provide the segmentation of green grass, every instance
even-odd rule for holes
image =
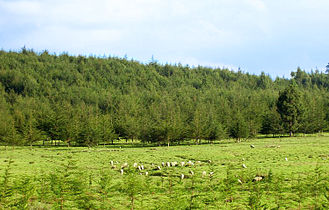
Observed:
[[[326,187],[329,183],[329,137],[314,137],[274,138],[261,138],[239,143],[235,143],[227,141],[215,144],[173,146],[169,147],[135,147],[131,144],[127,145],[98,147],[89,149],[85,148],[50,147],[46,148],[31,147],[0,147],[0,184],[5,178],[5,172],[10,160],[12,160],[8,185],[12,191],[13,195],[0,197],[0,208],[17,208],[17,198],[21,198],[26,208],[46,209],[51,208],[86,208],[87,203],[92,208],[105,209],[109,208],[120,209],[128,209],[132,207],[139,209],[220,209],[276,208],[280,207],[298,209],[326,208],[325,203],[329,201]],[[30,192],[30,196],[25,202],[16,186],[21,186],[24,179],[29,179]],[[192,162],[196,165],[188,167],[163,167],[161,162]],[[61,182],[72,188],[63,190],[64,194],[56,195],[54,190],[49,186],[58,187]],[[145,168],[140,176],[138,169],[133,168],[133,163],[143,164]],[[120,174],[121,164],[129,163],[129,169],[124,168],[124,176]],[[265,176],[264,180],[257,182],[251,182],[255,176]],[[112,168],[110,160],[115,162],[116,168]],[[161,171],[151,170],[160,165]],[[44,187],[45,193],[37,193]],[[185,174],[185,179],[181,180],[180,175]],[[208,174],[202,177],[203,170]],[[251,148],[249,144],[253,144],[256,148]],[[144,176],[147,170],[150,176]],[[210,171],[215,174],[209,176]],[[248,168],[243,168],[244,163]]]

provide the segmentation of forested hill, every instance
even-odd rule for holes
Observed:
[[[0,51],[0,143],[8,145],[32,144],[37,141],[47,139],[63,140],[69,144],[93,146],[102,143],[109,143],[118,137],[133,139],[149,142],[171,143],[188,139],[218,140],[230,137],[237,139],[251,137],[261,134],[284,134],[290,131],[282,114],[278,108],[279,93],[291,86],[295,86],[300,102],[300,111],[294,125],[293,132],[313,133],[328,129],[329,76],[319,72],[306,73],[300,69],[292,73],[293,79],[289,80],[281,78],[272,79],[263,73],[258,76],[240,72],[234,72],[227,69],[215,69],[200,67],[192,68],[180,65],[161,65],[155,62],[144,64],[126,59],[73,56],[66,54],[52,55],[47,52],[37,53],[23,48],[21,52],[12,52]]]

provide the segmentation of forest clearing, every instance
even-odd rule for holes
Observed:
[[[109,145],[90,148],[82,147],[23,147],[0,147],[0,209],[16,208],[21,209],[156,209],[237,209],[281,208],[302,209],[325,209],[329,207],[329,145],[328,136],[316,136],[311,137],[275,138],[263,138],[253,139],[239,143],[223,140],[213,144],[191,145],[180,145],[168,147],[141,147],[136,143]]]

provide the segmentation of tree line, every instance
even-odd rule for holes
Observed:
[[[328,104],[329,78],[327,74],[317,71],[307,73],[299,68],[291,74],[291,79],[279,78],[272,79],[264,73],[254,75],[240,71],[235,72],[228,69],[184,66],[180,64],[160,64],[154,61],[145,64],[132,60],[117,57],[71,56],[66,53],[58,55],[44,51],[39,53],[23,48],[20,52],[0,51],[0,143],[6,145],[31,145],[40,140],[61,140],[70,145],[91,146],[112,143],[116,139],[137,139],[145,143],[171,144],[193,139],[197,143],[203,140],[212,141],[228,138],[241,139],[254,137],[260,134],[277,135],[300,133],[313,133],[328,130],[329,115]]]

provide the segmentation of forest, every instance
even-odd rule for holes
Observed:
[[[58,55],[49,53],[48,51],[36,52],[30,49],[23,48],[18,52],[0,50],[0,145],[31,145],[43,141],[59,140],[69,146],[95,146],[101,144],[111,144],[115,141],[137,140],[146,144],[151,143],[162,145],[180,144],[185,141],[208,142],[230,138],[239,141],[260,135],[269,136],[291,136],[297,133],[314,133],[328,131],[329,115],[328,105],[329,101],[329,75],[318,70],[307,72],[299,68],[291,72],[291,79],[278,77],[274,79],[263,72],[259,75],[254,75],[241,71],[217,68],[183,66],[179,64],[160,64],[155,60],[145,63],[118,57],[74,56],[64,53]]]

